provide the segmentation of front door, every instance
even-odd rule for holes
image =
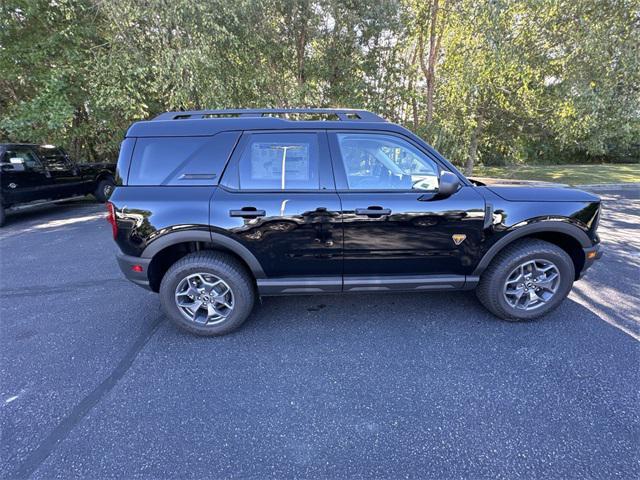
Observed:
[[[484,217],[484,200],[473,187],[464,185],[451,197],[439,198],[437,192],[440,173],[445,167],[404,136],[386,133],[349,131],[329,133],[336,178],[336,184],[342,204],[344,236],[344,261],[345,291],[352,284],[367,290],[367,284],[375,285],[387,281],[393,283],[393,276],[416,276],[452,277],[451,286],[460,286],[457,277],[464,283],[464,275],[470,273],[481,241]]]
[[[340,291],[342,270],[342,229],[340,215],[340,201],[335,189],[325,132],[262,131],[246,133],[242,136],[211,202],[211,223],[221,233],[234,239],[251,251],[261,265],[268,280],[257,279],[262,292],[295,292]]]
[[[9,204],[30,202],[50,198],[51,179],[49,174],[41,163],[30,146],[22,145],[10,146],[0,160],[0,175],[3,195],[5,202]]]

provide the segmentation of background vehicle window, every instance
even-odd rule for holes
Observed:
[[[319,189],[319,177],[318,166],[319,148],[317,134],[311,134],[293,133],[291,134],[252,134],[239,162],[239,180],[241,189],[279,190],[303,189]]]
[[[20,171],[36,169],[40,167],[40,163],[31,149],[27,147],[13,147],[5,152],[5,154],[2,159],[3,168],[11,170]]]
[[[72,167],[68,161],[65,152],[61,149],[49,146],[40,146],[38,149],[38,153],[49,170],[54,171],[63,171],[71,169]]]
[[[437,190],[439,183],[439,170],[437,164],[409,143],[399,138],[389,135],[348,133],[350,134],[337,134],[340,149],[349,188],[355,190],[410,190],[433,191]]]

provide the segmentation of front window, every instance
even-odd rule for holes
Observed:
[[[353,190],[407,190],[436,191],[438,187],[439,171],[437,164],[408,142],[395,136],[381,134],[357,133],[344,133],[337,136],[349,188]]]
[[[8,149],[2,157],[3,170],[9,170],[20,171],[36,169],[40,168],[40,164],[30,147],[15,146]]]

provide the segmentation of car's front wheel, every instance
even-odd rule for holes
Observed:
[[[222,252],[196,252],[183,257],[170,267],[163,278],[160,287],[160,300],[164,311],[176,325],[194,334],[207,336],[224,335],[238,328],[247,318],[253,307],[256,295],[252,279],[242,264],[231,256]]]
[[[535,239],[524,239],[507,246],[491,263],[482,276],[476,291],[478,298],[487,309],[500,318],[511,321],[530,320],[544,315],[554,309],[561,303],[571,290],[575,276],[575,269],[571,257],[561,248],[551,243]]]

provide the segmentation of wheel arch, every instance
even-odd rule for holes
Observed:
[[[574,264],[576,280],[582,270],[585,263],[585,249],[594,246],[587,234],[577,226],[568,222],[556,221],[544,221],[526,225],[518,228],[505,235],[492,245],[479,262],[472,275],[477,276],[481,275],[497,254],[514,241],[529,238],[544,240],[561,248],[570,256]]]
[[[114,181],[115,184],[115,176],[111,171],[107,170],[102,170],[97,174],[96,179],[96,184],[105,179],[110,179]]]
[[[258,260],[248,249],[238,242],[221,234],[202,231],[191,231],[187,232],[177,232],[165,235],[153,241],[142,253],[142,257],[151,259],[147,272],[150,288],[154,291],[158,291],[162,278],[171,265],[186,255],[198,251],[207,250],[222,251],[231,255],[243,264],[254,280],[258,278],[265,278],[265,274]]]

